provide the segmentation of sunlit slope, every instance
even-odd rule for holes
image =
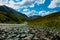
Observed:
[[[30,26],[31,25],[43,27],[52,27],[59,28],[60,26],[60,12],[55,12],[57,13],[54,13],[47,15],[43,17],[38,18],[33,20],[31,20],[28,22]]]

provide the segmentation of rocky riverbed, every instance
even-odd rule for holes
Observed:
[[[42,28],[30,26],[20,26],[18,27],[6,27],[4,28],[0,27],[0,40],[60,40],[60,31],[55,30],[47,28]]]

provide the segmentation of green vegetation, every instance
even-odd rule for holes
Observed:
[[[33,20],[28,21],[29,25],[37,26],[41,27],[48,28],[60,29],[60,12],[55,12],[57,13],[53,13],[49,15],[47,15],[43,17],[38,18]]]
[[[13,24],[19,24],[25,22],[25,21],[28,22],[28,25],[32,26],[30,25],[37,26],[45,28],[49,28],[60,29],[60,12],[53,13],[42,17],[40,16],[36,16],[36,15],[32,17],[29,18],[24,14],[18,12],[13,9],[6,6],[0,6],[0,23]]]
[[[11,23],[12,25],[12,23],[16,24],[19,23],[17,24],[22,23],[28,19],[23,17],[24,16],[19,15],[16,13],[17,14],[13,13],[5,12],[0,12],[0,23]]]
[[[4,5],[2,6],[0,6],[0,23],[4,23],[13,24],[19,24],[24,22],[28,20],[28,17],[26,15],[16,11],[16,10],[13,9]]]

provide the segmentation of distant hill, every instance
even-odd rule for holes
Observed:
[[[17,24],[22,23],[28,19],[28,17],[24,14],[18,12],[11,8],[4,5],[2,6],[0,6],[0,23],[19,23]]]
[[[32,19],[40,18],[42,16],[38,15],[34,15],[29,17],[32,21]]]
[[[60,12],[57,12],[50,14],[36,19],[32,20],[31,20],[28,22],[30,26],[31,25],[43,27],[54,27],[52,28],[56,27],[54,28],[60,28]]]

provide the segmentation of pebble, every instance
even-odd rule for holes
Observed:
[[[29,27],[24,26],[22,27],[10,27],[3,29],[5,28],[0,28],[0,40],[60,40],[60,32],[56,30],[56,33],[55,30],[53,30],[46,28],[48,29],[42,28],[31,27],[27,26]],[[26,29],[26,30],[25,31],[25,29]]]

